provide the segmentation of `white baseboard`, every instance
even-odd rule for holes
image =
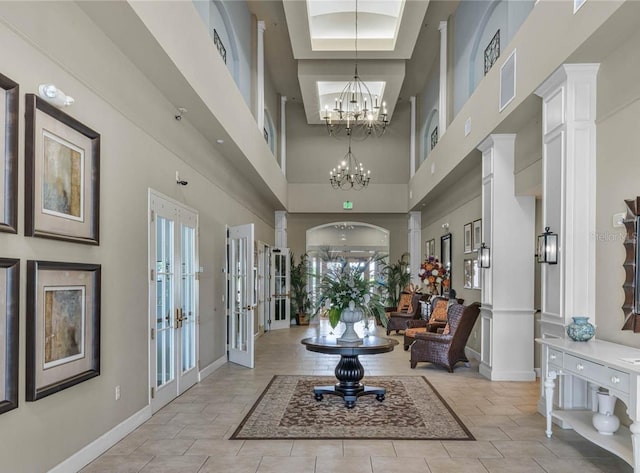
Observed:
[[[493,369],[487,365],[481,363],[479,370],[480,374],[492,381],[535,381],[536,377],[536,374],[534,370],[528,371],[500,371]]]
[[[534,370],[536,374],[536,378],[540,378],[541,376],[541,368],[534,368]]]
[[[209,365],[199,371],[198,378],[198,382],[201,382],[205,378],[214,372],[222,366],[227,363],[227,359],[226,355],[221,357],[213,362]]]
[[[466,356],[470,359],[474,359],[480,361],[481,357],[480,353],[472,349],[467,346],[466,348],[465,346],[465,352]]]
[[[48,473],[72,473],[80,470],[98,457],[138,427],[151,418],[152,413],[150,404],[125,420],[53,468]]]

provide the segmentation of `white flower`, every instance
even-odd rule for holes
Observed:
[[[354,310],[355,307],[355,303],[352,299],[349,303],[349,308],[350,310]]]
[[[437,269],[433,269],[435,270],[432,270],[432,275],[434,276],[438,276],[439,273]]]

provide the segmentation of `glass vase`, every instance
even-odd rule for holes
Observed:
[[[572,340],[577,341],[588,341],[594,336],[595,332],[595,328],[592,324],[588,322],[589,317],[581,316],[572,317],[573,320],[574,321],[567,326],[567,334]]]

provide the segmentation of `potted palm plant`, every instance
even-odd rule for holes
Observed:
[[[409,254],[404,252],[397,262],[385,265],[382,270],[382,274],[384,279],[384,286],[387,292],[387,305],[395,309],[398,305],[401,293],[409,284],[411,279],[411,275],[409,271]]]
[[[311,307],[311,302],[307,288],[308,278],[308,258],[307,254],[301,255],[298,263],[295,262],[295,256],[291,252],[290,259],[290,280],[291,302],[291,311],[299,325],[309,325],[308,312]]]

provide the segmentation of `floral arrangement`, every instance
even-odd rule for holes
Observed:
[[[438,285],[440,285],[444,290],[450,286],[450,274],[448,269],[435,257],[431,255],[423,262],[419,270],[418,275],[423,283],[429,287],[432,294],[438,294]]]
[[[379,295],[373,293],[373,287],[376,281],[369,281],[364,276],[364,272],[369,263],[350,264],[345,261],[339,261],[334,263],[322,277],[318,289],[319,297],[317,303],[316,314],[323,308],[329,311],[329,320],[332,327],[336,327],[344,310],[348,309],[361,308],[365,315],[374,315],[380,320],[384,319],[384,310]]]

